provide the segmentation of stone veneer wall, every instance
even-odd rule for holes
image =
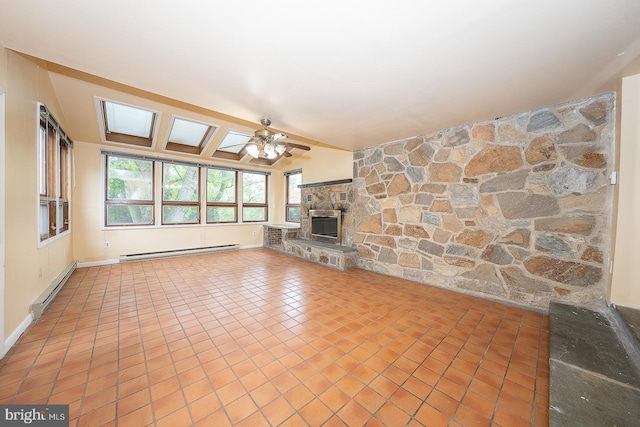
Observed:
[[[614,135],[614,93],[459,127],[361,150],[354,153],[354,203],[350,206],[355,230],[353,242],[358,248],[358,267],[423,283],[546,309],[550,299],[582,305],[594,305],[602,302],[605,292],[604,278],[609,257],[612,190],[607,179],[612,169]]]

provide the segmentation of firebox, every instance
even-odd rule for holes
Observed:
[[[341,244],[341,218],[342,212],[339,210],[332,210],[317,209],[313,210],[309,210],[310,234],[311,239],[316,240],[330,242],[337,244]]]

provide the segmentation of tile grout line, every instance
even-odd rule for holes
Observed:
[[[347,275],[350,286],[344,286],[345,275],[338,276],[314,266],[302,272],[296,262],[282,264],[282,270],[245,273],[244,266],[248,260],[281,259],[267,252],[252,251],[246,257],[201,257],[122,265],[102,271],[85,270],[85,279],[91,280],[91,289],[79,280],[73,294],[84,298],[84,304],[74,305],[70,298],[66,306],[57,312],[48,337],[59,339],[68,333],[69,318],[75,317],[75,326],[68,338],[65,361],[74,342],[87,351],[87,342],[94,342],[89,355],[88,372],[95,364],[96,345],[117,337],[114,425],[123,425],[119,396],[123,371],[144,362],[151,425],[159,426],[151,389],[151,373],[162,368],[162,358],[150,365],[152,355],[169,358],[184,404],[162,418],[174,415],[186,406],[192,425],[197,413],[192,411],[192,404],[209,395],[217,399],[221,417],[238,420],[237,406],[231,415],[228,406],[244,396],[256,409],[240,422],[265,421],[273,426],[285,413],[289,413],[281,422],[309,422],[302,414],[314,402],[329,411],[324,423],[348,422],[344,410],[359,407],[369,422],[379,421],[399,411],[417,424],[428,412],[416,417],[423,406],[445,417],[451,425],[458,425],[476,409],[462,404],[484,361],[492,362],[483,369],[496,378],[503,369],[490,421],[494,420],[510,367],[528,376],[532,341],[529,327],[535,321],[538,330],[533,398],[524,402],[531,405],[530,423],[534,423],[542,365],[539,358],[544,352],[544,319],[531,318],[525,310],[363,272]],[[216,363],[204,368],[205,364],[219,359],[243,392],[224,405],[213,382],[220,369]],[[426,402],[440,384],[452,387],[444,394],[457,403],[450,417]],[[106,404],[82,414],[88,387],[86,383],[78,404],[77,426],[92,416],[109,416]],[[201,381],[188,372],[196,367],[204,371],[210,391],[192,390],[183,384]],[[261,405],[253,391],[270,383],[276,397]],[[364,390],[370,390],[381,399],[373,411],[373,406],[364,406],[356,399]],[[246,369],[253,365],[266,378],[264,384],[246,377]],[[371,384],[378,378],[393,386],[383,397]],[[301,385],[309,392],[310,400],[290,400],[296,395],[289,393]],[[275,386],[274,380],[286,373],[294,381],[293,387]],[[97,316],[93,340],[85,341],[90,316]],[[423,368],[437,376],[432,385],[416,375]],[[100,310],[96,312],[96,297],[91,290],[101,288]],[[208,419],[212,413],[200,406],[197,416]],[[398,394],[403,389],[415,402],[399,400],[405,395]],[[405,388],[412,377],[419,389]],[[421,356],[417,343],[430,348]],[[117,301],[111,296],[118,279]],[[44,339],[33,361],[46,347]],[[338,377],[326,368],[337,366]],[[519,388],[508,388],[520,399]],[[200,359],[200,350],[213,351]],[[438,361],[438,366],[425,364],[428,360]],[[33,362],[21,382],[27,381]],[[447,395],[450,392],[460,396],[458,400]],[[61,333],[52,332],[59,323]],[[356,368],[367,367],[356,376]],[[145,342],[154,343],[147,351]],[[311,361],[317,354],[325,357]],[[193,365],[186,360],[195,357]]]
[[[94,360],[93,356],[96,347],[95,344],[97,341],[100,322],[98,315],[96,327],[95,336],[93,340],[94,345],[92,347],[91,352],[92,356],[89,360],[89,365],[87,369],[87,379],[82,396],[80,400],[80,404],[78,410],[77,418],[75,419],[76,423],[76,427],[79,423],[85,398],[87,397],[86,393],[89,382],[89,378],[91,370],[92,365]],[[95,279],[91,285],[90,289],[88,293],[88,299],[92,292],[95,286]],[[106,289],[102,296],[101,301],[100,308],[102,309],[104,302],[104,293],[106,293]],[[117,399],[117,393],[116,396]]]

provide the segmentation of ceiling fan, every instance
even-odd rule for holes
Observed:
[[[292,154],[286,148],[294,148],[309,151],[310,147],[303,145],[286,142],[282,141],[288,137],[282,133],[275,133],[267,128],[271,124],[271,120],[265,117],[260,122],[264,127],[264,129],[255,130],[253,138],[252,136],[245,147],[246,151],[254,158],[259,158],[274,159],[282,155],[289,158]]]

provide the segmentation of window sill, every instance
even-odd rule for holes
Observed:
[[[102,226],[100,231],[120,230],[140,230],[157,229],[183,228],[206,227],[219,227],[240,226],[261,225],[268,224],[268,222],[239,222],[237,223],[229,223],[207,224],[184,224],[162,225],[148,225],[144,226],[142,225],[120,226]]]
[[[54,237],[49,238],[43,241],[39,241],[38,243],[38,247],[39,249],[44,247],[62,238],[71,234],[71,230],[68,230],[61,233]]]

